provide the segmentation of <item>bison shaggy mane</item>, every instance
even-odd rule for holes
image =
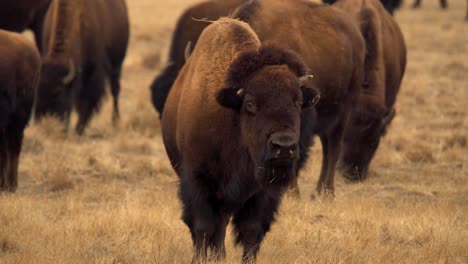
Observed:
[[[232,88],[236,88],[248,79],[252,74],[266,66],[271,65],[287,65],[298,76],[304,76],[310,71],[300,57],[293,51],[284,49],[272,44],[261,45],[260,50],[251,50],[243,52],[236,58],[230,66],[227,77],[226,84]]]

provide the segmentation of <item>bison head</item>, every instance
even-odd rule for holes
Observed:
[[[258,51],[250,51],[240,55],[233,63],[230,68],[227,83],[229,87],[221,90],[217,96],[217,100],[222,106],[233,109],[237,114],[240,130],[240,144],[245,147],[256,169],[255,178],[267,192],[277,192],[285,188],[296,175],[296,166],[299,154],[300,118],[302,110],[315,105],[319,98],[319,92],[313,88],[311,75],[307,75],[307,68],[297,55],[279,48],[268,46],[262,48]]]
[[[42,66],[41,76],[38,91],[35,113],[36,118],[38,119],[45,115],[55,115],[63,118],[71,106],[70,98],[71,94],[70,86],[76,75],[76,70],[73,63],[71,62],[67,65],[44,62]]]

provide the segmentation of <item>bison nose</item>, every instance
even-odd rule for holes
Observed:
[[[270,145],[271,152],[271,159],[294,159],[296,155],[297,151],[297,141],[292,133],[276,133],[271,136],[269,141]]]

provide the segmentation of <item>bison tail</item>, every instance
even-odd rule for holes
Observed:
[[[176,79],[181,66],[177,65],[178,64],[170,63],[164,70],[160,75],[156,77],[151,86],[152,101],[153,105],[159,114],[160,118],[162,117],[164,106],[171,88]]]

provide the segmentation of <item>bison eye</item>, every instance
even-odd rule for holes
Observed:
[[[302,108],[303,104],[304,106],[304,101],[303,100],[300,100],[296,101],[296,103],[297,107]]]
[[[247,101],[245,104],[246,111],[250,113],[255,114],[257,110],[256,104],[252,101]]]

